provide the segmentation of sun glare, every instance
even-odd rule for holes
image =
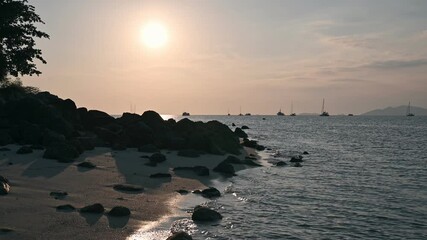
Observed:
[[[142,31],[142,35],[141,37],[143,42],[147,47],[152,48],[158,48],[162,47],[167,43],[168,39],[168,33],[166,28],[161,23],[155,22],[150,22],[143,27]]]

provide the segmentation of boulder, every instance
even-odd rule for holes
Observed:
[[[293,167],[302,167],[301,163],[299,162],[297,162],[293,164]]]
[[[175,191],[182,195],[185,195],[189,193],[189,191],[184,189],[180,189],[180,190]]]
[[[144,188],[142,186],[129,184],[117,184],[112,187],[117,191],[132,192],[140,192],[144,191]]]
[[[145,111],[141,116],[142,121],[146,124],[147,124],[150,128],[159,130],[158,129],[163,127],[165,121],[163,119],[157,112],[153,111],[149,110],[151,111]]]
[[[54,197],[56,199],[62,199],[66,197],[67,195],[68,197],[68,193],[63,191],[53,191],[55,192],[50,192],[50,196]]]
[[[83,125],[86,129],[92,129],[95,127],[99,127],[114,123],[115,121],[114,117],[113,117],[106,113],[101,111],[95,110],[90,110],[86,112],[82,111],[84,110],[79,110],[79,114],[82,121]]]
[[[283,161],[280,161],[276,163],[275,166],[279,166],[277,167],[282,166],[286,166],[287,164],[287,163]]]
[[[6,178],[0,175],[0,182],[4,182],[10,184],[9,180]]]
[[[184,157],[195,158],[200,157],[200,151],[189,149],[186,149],[178,151],[177,155],[180,156]]]
[[[235,134],[236,135],[240,138],[247,138],[248,136],[242,129],[237,127],[234,132]]]
[[[166,161],[166,156],[160,153],[155,153],[149,157],[150,162],[155,163],[160,163]]]
[[[244,125],[240,128],[243,130],[251,129],[247,126],[245,125]]]
[[[125,207],[121,206],[115,206],[117,207],[113,207],[108,213],[109,216],[116,217],[122,217],[129,216],[131,213],[129,209]]]
[[[305,152],[304,150],[303,155],[309,155],[309,154],[306,150]]]
[[[242,164],[242,161],[237,157],[230,155],[224,160],[224,162],[232,164]]]
[[[0,195],[5,195],[9,193],[10,191],[10,187],[9,183],[1,181],[0,184]]]
[[[233,166],[231,164],[224,161],[219,164],[213,169],[214,172],[218,172],[223,174],[228,175],[234,176],[235,174],[235,170]]]
[[[82,162],[80,163],[76,166],[83,168],[92,169],[96,168],[96,165],[90,162]]]
[[[231,126],[235,127],[237,125],[234,123],[232,123]]]
[[[43,158],[52,159],[59,160],[57,161],[64,162],[71,162],[80,155],[79,154],[78,150],[71,144],[66,142],[59,142],[51,145],[47,147],[43,155]]]
[[[175,233],[171,236],[170,236],[165,240],[193,240],[193,238],[188,234],[185,232],[181,231],[176,233]]]
[[[80,210],[81,213],[89,213],[100,214],[104,212],[105,210],[102,204],[98,203],[94,203],[96,204],[89,205],[82,208]]]
[[[194,166],[193,169],[194,173],[198,176],[209,176],[210,174],[209,169],[207,167],[203,166]]]
[[[223,218],[221,214],[216,211],[211,209],[207,207],[201,206],[196,206],[194,209],[192,216],[192,220],[195,221],[204,221],[202,222],[211,221],[217,221],[222,219]]]
[[[33,152],[33,149],[30,147],[26,146],[22,146],[22,147],[18,149],[16,153],[19,154],[28,154]]]
[[[133,113],[129,113],[125,112],[127,113],[123,113],[121,117],[116,119],[116,122],[121,125],[123,126],[127,126],[133,124],[142,120],[140,115]]]
[[[160,151],[155,145],[151,144],[148,144],[144,145],[138,148],[139,153],[140,152],[153,153],[161,152]]]
[[[202,190],[201,195],[206,198],[216,198],[221,196],[221,194],[219,190],[213,187],[212,187]]]
[[[153,178],[170,178],[172,177],[171,174],[167,173],[155,173],[157,174],[152,174],[148,177]]]
[[[65,204],[67,205],[61,205],[56,207],[57,211],[64,211],[68,212],[75,211],[76,209],[75,207],[69,204]]]
[[[63,135],[48,129],[46,129],[43,133],[42,140],[42,144],[45,146],[49,146],[56,143],[61,142],[65,142],[66,140],[65,136]]]
[[[296,156],[291,157],[291,158],[290,162],[295,163],[299,163],[303,162],[303,157],[300,155]]]

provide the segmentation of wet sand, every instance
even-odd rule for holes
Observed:
[[[209,155],[202,155],[197,158],[180,157],[173,151],[162,151],[168,160],[153,167],[144,165],[149,160],[140,156],[150,156],[150,153],[142,153],[133,148],[123,151],[113,151],[108,148],[99,148],[83,153],[74,163],[60,163],[56,161],[42,158],[43,150],[35,150],[31,154],[19,155],[15,151],[20,147],[15,145],[9,145],[10,151],[0,152],[0,175],[8,178],[11,183],[11,190],[8,195],[0,196],[0,229],[11,229],[13,232],[0,233],[1,239],[125,239],[135,231],[144,227],[148,229],[159,221],[173,213],[174,204],[179,195],[176,191],[181,189],[192,190],[203,188],[209,185],[211,179],[222,177],[211,171],[210,177],[199,177],[189,171],[172,172],[172,168],[179,167],[206,166],[211,170],[219,163],[224,160],[227,156]],[[106,214],[82,214],[78,211],[68,212],[56,211],[58,205],[70,204],[78,209],[94,203],[100,203],[106,208],[106,212],[116,206],[124,206],[131,210],[131,217],[111,217]],[[123,183],[138,185],[144,187],[144,191],[140,193],[127,193],[114,190],[113,185]],[[75,166],[82,161],[88,161],[96,165],[95,169],[89,170]],[[172,178],[153,179],[148,176],[155,173],[172,173]],[[63,199],[56,199],[49,194],[53,191],[64,191],[69,194]],[[238,157],[244,158],[246,152]]]

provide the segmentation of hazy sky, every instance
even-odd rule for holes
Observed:
[[[326,98],[326,110],[333,114],[346,113],[361,113],[373,109],[406,104],[410,100],[414,106],[427,107],[427,0],[359,0],[355,1],[301,0],[259,1],[241,0],[208,1],[204,0],[185,1],[96,0],[29,0],[46,24],[40,27],[52,37],[38,42],[48,65],[37,64],[43,74],[39,77],[24,77],[24,82],[56,94],[63,98],[72,98],[77,105],[106,111],[113,114],[129,111],[131,104],[136,105],[137,113],[152,109],[164,114],[179,114],[185,110],[193,114],[226,114],[229,108],[231,114],[238,114],[240,105],[243,111],[255,114],[275,114],[280,107],[288,114],[293,100],[295,112],[320,112],[322,99]],[[149,21],[157,21],[166,27],[170,38],[164,47],[153,49],[148,48],[141,42],[141,29]]]

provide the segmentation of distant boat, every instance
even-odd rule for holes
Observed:
[[[407,112],[406,116],[410,117],[415,116],[412,112],[411,114],[411,108],[410,110],[411,106],[410,108],[410,101],[407,108]]]
[[[281,108],[278,113],[277,111],[277,116],[285,116],[285,115],[281,110]]]
[[[290,116],[296,116],[296,113],[293,112],[293,102],[291,102],[291,111]]]
[[[243,116],[243,114],[241,112],[241,105],[240,108],[239,116]]]
[[[190,116],[190,113],[186,112],[184,112],[183,111],[182,116]]]
[[[325,102],[325,101],[323,98],[322,108],[320,116],[329,116],[329,113],[325,111],[325,106],[324,108]]]
[[[245,116],[251,116],[251,113],[246,113]]]
[[[348,114],[348,116],[355,116],[352,114]]]

